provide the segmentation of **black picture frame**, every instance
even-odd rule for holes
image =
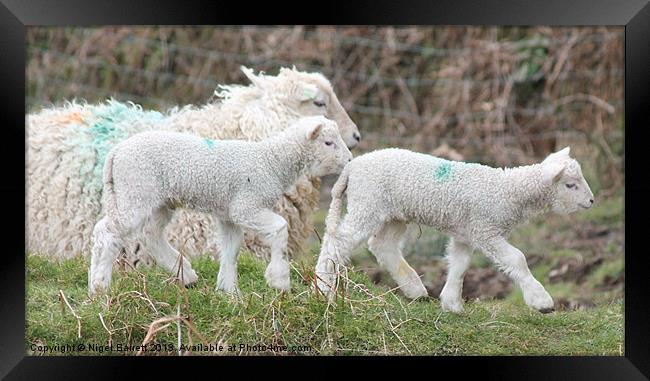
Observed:
[[[252,2],[118,0],[105,1],[49,0],[0,0],[0,115],[2,119],[0,196],[5,214],[2,237],[6,243],[0,269],[0,374],[8,379],[40,378],[55,379],[85,378],[154,377],[153,373],[178,371],[192,378],[204,377],[197,369],[197,365],[208,368],[205,377],[225,376],[225,368],[237,372],[231,376],[249,378],[251,370],[262,371],[261,377],[364,376],[390,368],[405,376],[417,375],[409,371],[415,367],[427,372],[416,377],[444,377],[443,368],[455,378],[477,373],[481,379],[500,379],[643,380],[650,376],[650,305],[645,262],[648,255],[643,252],[644,216],[650,213],[650,203],[643,199],[650,191],[650,183],[645,181],[648,165],[647,142],[644,138],[650,107],[650,7],[647,0],[537,0],[500,0],[388,1],[264,3]],[[544,356],[339,358],[185,358],[175,361],[169,358],[70,357],[66,358],[25,356],[25,241],[23,233],[25,206],[17,200],[25,197],[25,168],[19,159],[24,152],[17,143],[25,140],[25,28],[30,25],[68,25],[72,26],[154,24],[305,24],[550,25],[625,25],[625,228],[625,357],[609,356],[564,357]],[[246,366],[253,360],[257,366]]]

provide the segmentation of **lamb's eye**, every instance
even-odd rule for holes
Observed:
[[[567,183],[569,184],[566,184],[566,187],[570,189],[573,189],[577,187],[576,184],[571,183]]]
[[[325,141],[325,145],[330,146],[332,146],[334,143],[331,141]]]
[[[325,102],[323,101],[316,100],[312,103],[318,107],[325,107]]]

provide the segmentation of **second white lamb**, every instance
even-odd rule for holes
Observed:
[[[570,157],[568,147],[548,156],[542,163],[507,169],[494,168],[479,164],[450,161],[427,155],[400,149],[379,150],[358,157],[346,166],[332,190],[332,201],[326,222],[327,228],[316,270],[319,288],[328,295],[333,295],[341,265],[345,264],[352,250],[369,237],[368,246],[381,265],[386,268],[408,298],[427,297],[427,292],[418,275],[402,257],[401,247],[408,222],[434,227],[452,238],[447,249],[448,269],[447,280],[440,296],[442,309],[458,313],[463,310],[461,295],[463,277],[470,263],[472,251],[477,248],[493,261],[521,287],[526,304],[542,312],[550,312],[554,305],[552,298],[540,283],[533,276],[521,251],[507,242],[507,237],[514,227],[531,216],[549,211],[565,214],[590,208],[593,203],[593,194],[583,176],[579,163]],[[347,214],[339,224],[343,193],[347,193]]]
[[[141,133],[119,143],[108,154],[103,173],[104,205],[105,216],[95,225],[89,277],[89,295],[110,287],[113,262],[127,237],[142,234],[142,243],[148,247],[156,262],[173,274],[179,273],[185,285],[197,282],[197,276],[189,263],[168,242],[163,234],[175,208],[182,207],[212,214],[217,222],[220,253],[220,268],[217,280],[217,289],[232,293],[238,293],[236,265],[238,252],[243,239],[243,229],[249,229],[258,234],[271,249],[271,259],[265,274],[266,282],[273,288],[285,290],[290,289],[289,264],[286,253],[288,233],[286,220],[272,210],[275,204],[300,176],[306,175],[315,177],[338,173],[353,158],[340,134],[336,123],[322,116],[314,116],[300,119],[278,136],[259,142],[227,140],[221,141],[202,138],[194,135],[165,131],[154,131]]]

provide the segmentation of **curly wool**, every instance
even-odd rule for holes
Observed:
[[[345,164],[351,160],[351,154],[340,139],[335,123],[322,117],[309,117],[302,119],[293,126],[271,138],[256,142],[232,140],[216,141],[191,134],[168,131],[152,131],[140,133],[116,145],[111,151],[110,168],[104,170],[105,207],[106,214],[117,220],[141,220],[140,213],[147,213],[160,207],[185,207],[209,213],[214,213],[229,221],[235,211],[263,208],[271,208],[287,188],[301,175],[320,176],[326,174],[339,173]],[[309,132],[319,126],[339,141],[336,150],[320,144],[309,144]]]
[[[333,205],[330,209],[326,225],[328,234],[334,234],[339,223],[342,192],[344,186],[348,201],[348,208],[357,211],[356,216],[369,222],[380,222],[392,220],[408,221],[434,227],[443,233],[452,234],[471,242],[491,237],[507,235],[514,227],[532,216],[549,211],[556,196],[555,188],[544,182],[542,163],[512,168],[495,168],[480,164],[452,161],[402,149],[391,148],[368,153],[355,158],[344,170],[333,190]]]
[[[137,133],[154,129],[164,129],[193,133],[214,139],[238,139],[259,140],[271,136],[302,116],[314,115],[314,110],[301,108],[292,95],[303,86],[316,87],[328,95],[331,102],[327,110],[327,116],[336,121],[342,135],[351,136],[358,131],[341,106],[328,81],[320,73],[307,73],[283,68],[277,76],[254,75],[250,69],[242,68],[252,85],[246,86],[221,86],[215,93],[221,101],[203,105],[175,108],[164,113],[146,111],[132,103],[126,104],[111,100],[98,105],[70,102],[61,107],[49,108],[27,116],[27,246],[30,252],[64,258],[80,255],[87,256],[90,251],[92,230],[101,213],[101,171],[106,153],[117,143]],[[311,215],[317,208],[320,179],[301,177],[294,186],[286,192],[274,209],[289,222],[289,254],[294,255],[304,250],[304,241],[312,231]],[[192,211],[182,210],[176,213],[167,231],[171,244],[189,256],[217,250],[211,239],[214,226],[211,217]],[[247,232],[245,246],[258,256],[266,257],[269,250]],[[132,256],[137,244],[131,243],[126,253]],[[129,261],[134,262],[139,258],[131,257]]]
[[[182,207],[209,213],[216,219],[220,227],[220,269],[217,281],[218,288],[228,292],[237,292],[236,257],[242,238],[242,228],[253,230],[262,237],[271,251],[271,261],[265,274],[270,287],[289,290],[289,263],[285,255],[288,235],[286,220],[269,210],[301,174],[315,177],[338,173],[353,157],[341,138],[336,123],[321,116],[303,117],[286,130],[271,138],[256,142],[237,140],[213,140],[192,134],[167,131],[151,131],[138,134],[117,144],[107,156],[103,172],[104,203],[106,215],[93,228],[94,243],[89,274],[89,295],[110,286],[112,264],[126,236],[135,235],[160,265],[174,275],[179,269],[176,264],[183,262],[181,278],[186,285],[195,282],[198,278],[185,257],[179,261],[179,253],[170,247],[163,238],[163,230],[171,218],[170,211]]]
[[[553,308],[553,300],[540,283],[532,275],[520,250],[509,244],[505,239],[514,227],[531,216],[549,211],[565,214],[590,208],[593,203],[593,195],[581,172],[580,165],[569,157],[569,147],[548,156],[542,163],[507,169],[494,168],[480,164],[457,162],[400,149],[388,149],[376,151],[360,156],[347,165],[332,189],[332,200],[326,222],[326,233],[316,269],[318,288],[331,296],[336,284],[336,276],[339,264],[345,264],[352,250],[369,237],[368,246],[381,265],[386,268],[405,295],[411,298],[426,296],[427,291],[418,275],[402,257],[401,247],[408,222],[431,226],[452,237],[447,250],[449,265],[447,281],[440,297],[443,310],[462,312],[461,288],[463,275],[470,263],[472,250],[478,248],[521,286],[526,304],[545,313]],[[343,194],[347,194],[347,213],[339,224]]]

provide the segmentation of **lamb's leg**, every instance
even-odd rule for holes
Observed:
[[[409,265],[403,257],[401,247],[407,226],[404,222],[395,221],[386,223],[382,227],[374,236],[369,239],[368,244],[369,249],[376,257],[380,265],[386,269],[397,283],[405,296],[411,299],[415,299],[428,296],[427,291],[418,275]]]
[[[123,245],[123,241],[119,234],[107,217],[103,217],[95,226],[93,232],[93,244],[91,260],[88,279],[89,292],[89,296],[93,296],[97,293],[107,289],[110,285],[112,276],[112,269],[113,263],[117,257]]]
[[[381,222],[371,217],[365,216],[357,216],[351,210],[343,219],[334,236],[325,235],[315,272],[317,279],[317,286],[330,300],[335,296],[335,292],[337,288],[337,278],[340,273],[340,269],[341,265],[346,265],[353,250],[354,250],[372,234],[380,228]]]
[[[265,278],[270,287],[282,290],[290,290],[290,265],[287,257],[288,225],[285,219],[279,215],[268,209],[266,209],[255,213],[247,215],[239,221],[234,222],[258,234],[264,244],[269,246],[271,250],[271,260],[265,272]]]
[[[164,207],[153,213],[145,225],[141,242],[153,257],[157,264],[158,264],[170,273],[174,275],[178,273],[182,278],[182,282],[186,286],[193,284],[198,280],[198,276],[192,268],[190,263],[186,258],[182,257],[182,271],[179,273],[179,261],[181,254],[171,246],[165,237],[164,230],[171,218],[171,212]]]
[[[508,275],[521,287],[525,303],[529,306],[544,313],[553,311],[554,307],[554,303],[552,298],[538,280],[534,278],[527,265],[526,258],[520,250],[510,244],[504,239],[500,238],[491,241],[481,247],[482,251],[491,259]]]
[[[125,241],[126,260],[135,268],[151,267],[155,262],[152,256],[144,250],[140,242],[136,240],[132,240],[132,242]]]
[[[448,273],[446,282],[440,294],[440,299],[442,310],[458,313],[463,313],[462,296],[463,277],[470,264],[472,251],[471,247],[452,238],[447,248]]]
[[[229,222],[223,222],[216,218],[217,224],[217,230],[216,235],[217,245],[219,249],[220,265],[219,271],[217,277],[217,282],[216,289],[231,293],[238,294],[239,292],[237,285],[237,258],[240,247],[243,240],[243,232],[241,228]]]

